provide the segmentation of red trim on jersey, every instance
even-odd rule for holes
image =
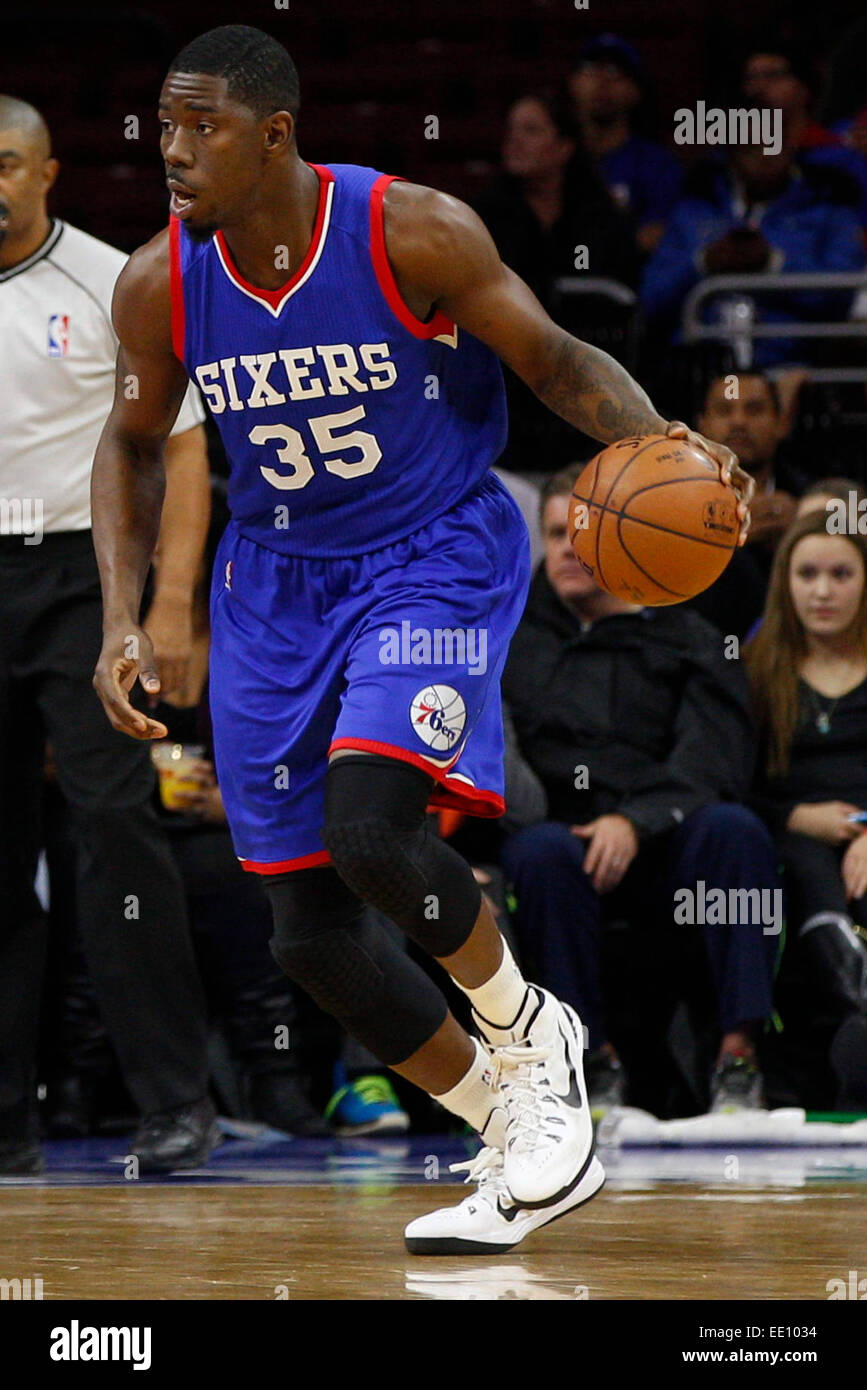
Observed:
[[[407,306],[400,293],[387,254],[384,229],[383,202],[386,189],[394,181],[405,181],[399,176],[383,174],[372,185],[370,199],[370,243],[372,260],[379,284],[389,306],[402,324],[414,337],[428,339],[441,335],[453,333],[455,325],[445,314],[438,310],[429,322],[421,321]]]
[[[318,251],[324,224],[328,184],[335,182],[335,177],[331,171],[323,166],[308,164],[310,168],[314,169],[319,179],[319,195],[316,216],[311,241],[304,259],[292,277],[279,288],[270,290],[253,285],[245,279],[235,265],[222,231],[218,230],[215,235],[230,277],[243,289],[270,305],[274,309],[278,309],[284,296],[305,274]]]
[[[323,850],[289,860],[268,862],[262,862],[240,859],[241,866],[244,870],[262,875],[267,875],[295,871],[307,868],[331,863],[329,851]]]
[[[185,313],[180,246],[180,220],[172,216],[169,223],[171,328],[173,351],[183,365],[185,346]]]
[[[426,761],[424,757],[398,746],[383,742],[349,737],[334,740],[329,747],[329,756],[332,751],[343,748],[384,755],[417,767],[436,779],[438,785],[431,794],[429,807],[453,809],[474,816],[491,818],[503,815],[505,810],[504,798],[492,791],[474,787],[460,778],[451,778],[446,768],[438,768]]]

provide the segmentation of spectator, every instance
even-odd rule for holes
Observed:
[[[616,913],[645,928],[648,918],[671,925],[673,891],[701,880],[725,890],[753,887],[772,891],[777,881],[774,847],[757,816],[738,802],[748,794],[752,763],[752,737],[747,684],[737,662],[725,661],[719,637],[698,615],[680,610],[632,606],[600,590],[573,555],[567,534],[568,499],[580,464],[550,478],[542,496],[542,519],[547,558],[533,580],[526,612],[513,640],[502,688],[511,708],[522,753],[541,780],[548,799],[548,819],[516,833],[504,846],[503,863],[516,891],[518,931],[525,949],[537,959],[540,980],[577,1008],[589,1029],[595,1094],[621,1095],[599,978],[600,923]],[[703,928],[706,958],[714,979],[721,1035],[712,1082],[714,1109],[759,1105],[761,1082],[754,1053],[757,1033],[771,1012],[771,985],[777,938],[753,921]]]
[[[751,525],[746,546],[735,551],[723,574],[706,590],[688,603],[724,633],[744,637],[763,612],[773,554],[781,536],[794,517],[798,498],[807,480],[785,460],[779,449],[786,432],[776,383],[758,371],[716,377],[708,386],[697,427],[710,438],[721,440],[736,453],[742,466],[756,479],[756,490],[751,505]]]
[[[568,91],[575,117],[579,124],[587,151],[597,160],[610,193],[635,218],[637,246],[643,254],[654,252],[664,232],[667,219],[679,196],[683,180],[682,167],[674,155],[662,145],[636,132],[637,115],[647,98],[648,78],[641,57],[631,44],[614,34],[602,34],[587,42],[579,51],[576,65],[568,80]]]
[[[632,242],[631,218],[619,209],[583,149],[578,131],[557,100],[542,91],[521,96],[508,110],[501,154],[502,172],[478,200],[476,208],[490,230],[505,263],[525,280],[543,303],[550,305],[550,284],[556,277],[576,274],[576,245],[588,247],[587,270],[593,275],[612,277],[628,284],[636,281],[637,261]]]
[[[841,142],[832,131],[813,118],[811,111],[818,89],[818,74],[812,57],[801,47],[781,43],[778,38],[768,36],[767,41],[752,48],[744,60],[741,77],[741,90],[744,101],[748,104],[780,110],[787,129],[788,141],[797,152],[839,146]]]
[[[770,271],[802,272],[859,271],[866,264],[858,214],[851,204],[851,186],[837,170],[806,163],[798,166],[793,149],[784,140],[779,154],[767,154],[760,145],[734,147],[724,165],[710,162],[697,167],[672,215],[665,236],[645,269],[641,291],[642,303],[657,332],[681,342],[679,320],[685,296],[705,275],[728,274],[748,275]],[[740,356],[739,367],[790,362],[804,355],[795,341],[784,337],[751,341],[733,310],[764,323],[784,324],[805,319],[845,319],[852,302],[851,292],[788,292],[758,293],[718,296],[705,309],[705,321],[732,322],[731,332],[725,335]]]
[[[844,138],[844,134],[823,125],[813,117],[812,110],[819,88],[817,67],[811,56],[802,49],[782,44],[771,37],[765,45],[752,51],[746,58],[742,73],[742,93],[745,104],[780,109],[787,139],[799,156],[811,163],[841,169],[858,187],[861,224],[867,230],[867,162],[862,151]]]
[[[853,500],[856,511],[867,495],[855,480],[842,477],[829,477],[810,484],[806,489],[797,503],[794,520],[812,511],[821,510],[827,515],[829,511],[828,504],[842,502],[848,517]],[[750,641],[756,634],[761,626],[767,595],[768,584],[763,579],[762,588],[764,595],[762,611],[746,633],[746,640]]]
[[[800,517],[815,509],[820,509],[827,513],[827,502],[843,501],[848,508],[850,497],[854,498],[856,511],[867,498],[867,494],[858,482],[850,478],[831,476],[819,480],[806,488],[797,506],[796,516]],[[863,516],[863,509],[859,514]]]
[[[828,534],[827,515],[814,507],[794,523],[777,552],[763,625],[746,651],[762,742],[756,803],[774,833],[785,868],[793,965],[810,974],[810,988],[803,997],[830,1009],[839,1028],[853,1015],[867,1016],[867,954],[862,933],[867,929],[867,836],[864,822],[852,818],[867,813],[867,539],[857,533]],[[839,1076],[840,1105],[863,1104],[867,1095],[867,1055],[862,1055],[862,1075],[852,1077],[847,1069]]]
[[[559,323],[564,317],[553,288],[557,278],[583,273],[610,278],[635,286],[638,272],[631,218],[614,203],[601,178],[585,154],[575,127],[554,98],[543,92],[522,96],[509,109],[503,143],[501,173],[476,201],[476,209],[492,235],[504,263],[521,276]],[[534,471],[573,456],[576,431],[544,407],[529,388],[508,369],[505,373],[510,421],[509,441],[500,463],[514,472]],[[609,302],[582,298],[575,310],[576,320],[565,325],[586,341],[593,341],[596,328],[606,330],[613,313]],[[617,354],[610,341],[598,344]]]

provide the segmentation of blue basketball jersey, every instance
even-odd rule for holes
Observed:
[[[301,266],[284,286],[272,291],[251,286],[238,271],[221,231],[205,244],[193,242],[178,218],[170,221],[173,344],[176,353],[202,391],[221,433],[231,469],[228,497],[232,517],[242,536],[288,555],[342,557],[374,550],[410,534],[456,505],[476,489],[506,443],[507,417],[502,372],[496,354],[437,310],[427,323],[416,318],[401,297],[386,255],[382,198],[394,177],[363,166],[311,165],[320,180],[318,209],[310,247]]]

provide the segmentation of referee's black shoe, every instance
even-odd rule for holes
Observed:
[[[216,1122],[216,1112],[210,1098],[204,1097],[197,1101],[169,1111],[145,1116],[133,1139],[130,1152],[138,1158],[140,1172],[165,1172],[196,1167],[206,1162],[212,1151],[221,1141],[221,1133]]]

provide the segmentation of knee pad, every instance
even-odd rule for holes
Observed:
[[[326,789],[326,818],[322,837],[337,873],[359,898],[376,906],[434,957],[450,956],[465,943],[475,925],[481,905],[481,893],[468,864],[431,830],[426,815],[433,779],[413,767],[388,758],[348,757],[330,765]]]
[[[372,917],[333,869],[316,869],[265,879],[274,917],[274,934],[269,945],[279,967],[352,1035],[388,1066],[403,1062],[428,1041],[442,1024],[448,1011],[444,997],[423,971]]]

